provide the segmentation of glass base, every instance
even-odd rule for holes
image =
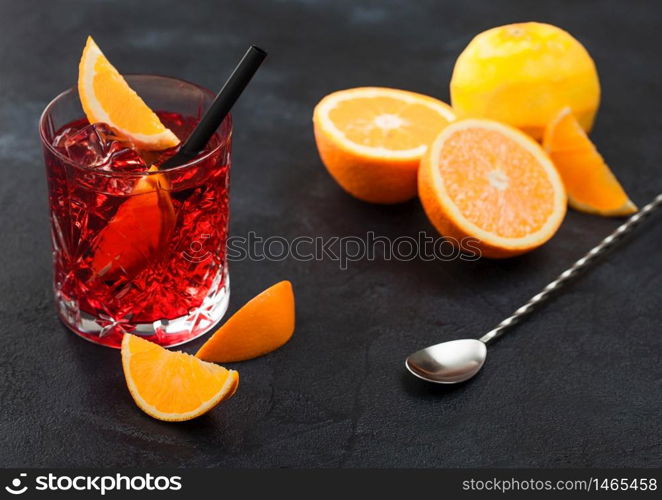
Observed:
[[[148,323],[135,323],[104,316],[94,316],[79,309],[77,302],[63,297],[56,291],[56,305],[58,314],[63,323],[72,331],[81,337],[94,343],[115,348],[120,348],[124,333],[129,333],[140,336],[165,347],[172,347],[188,342],[205,334],[212,330],[224,315],[228,307],[230,291],[229,284],[229,275],[225,268],[218,275],[214,281],[209,293],[200,306],[190,311],[187,315],[172,319],[163,319]]]

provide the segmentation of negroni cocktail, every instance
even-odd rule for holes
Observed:
[[[76,333],[97,343],[118,347],[125,332],[135,333],[165,346],[176,345],[201,335],[215,325],[225,312],[229,295],[226,261],[226,245],[228,221],[228,180],[231,156],[231,119],[227,117],[205,148],[193,160],[166,170],[158,168],[179,149],[179,145],[163,148],[153,144],[144,147],[142,135],[127,136],[122,130],[103,122],[91,123],[81,107],[78,89],[70,89],[53,100],[44,111],[40,125],[48,181],[54,268],[54,287],[58,312],[65,324]],[[177,137],[170,143],[185,140],[215,95],[205,89],[177,79],[146,75],[126,76],[126,82],[153,109],[161,124]],[[114,110],[121,125],[125,119],[120,108]]]

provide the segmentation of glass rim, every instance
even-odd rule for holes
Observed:
[[[227,133],[221,136],[221,140],[218,145],[206,153],[180,165],[164,170],[159,170],[139,172],[115,171],[100,170],[96,167],[75,162],[56,149],[46,137],[45,126],[45,120],[54,106],[67,95],[77,91],[77,87],[72,86],[56,95],[45,107],[39,118],[39,134],[41,143],[45,147],[61,161],[71,166],[88,171],[97,175],[109,177],[140,177],[168,173],[175,173],[195,166],[218,152],[228,144],[232,135],[232,118],[229,112],[218,129],[228,128]],[[216,96],[211,90],[187,80],[169,76],[157,74],[127,73],[124,77],[149,77],[181,83],[197,88],[212,99]]]

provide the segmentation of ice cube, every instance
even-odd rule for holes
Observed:
[[[69,158],[76,163],[88,166],[99,166],[106,162],[110,145],[113,140],[112,130],[106,124],[91,124],[80,128],[70,128],[66,129],[56,137],[53,144],[57,148]]]
[[[121,171],[142,172],[147,171],[149,167],[137,151],[119,142],[114,142],[110,147],[107,160],[103,167],[105,170],[116,171]]]
[[[147,170],[147,166],[138,153],[121,140],[111,127],[103,123],[93,123],[80,128],[68,128],[62,131],[54,140],[53,145],[74,162],[85,165],[105,170],[142,171]]]

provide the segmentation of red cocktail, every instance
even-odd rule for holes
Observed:
[[[228,182],[231,154],[231,119],[227,118],[204,150],[192,162],[167,170],[158,170],[158,166],[175,153],[177,148],[160,151],[142,151],[116,135],[113,129],[103,124],[89,124],[80,107],[76,90],[71,88],[51,102],[42,115],[40,129],[48,179],[54,266],[54,288],[59,315],[68,327],[86,339],[118,348],[125,332],[136,333],[165,346],[177,345],[209,331],[225,312],[229,295],[226,250],[228,219]],[[128,82],[158,114],[161,122],[182,140],[187,137],[214,96],[211,92],[189,83],[166,77],[137,75],[127,77]]]

